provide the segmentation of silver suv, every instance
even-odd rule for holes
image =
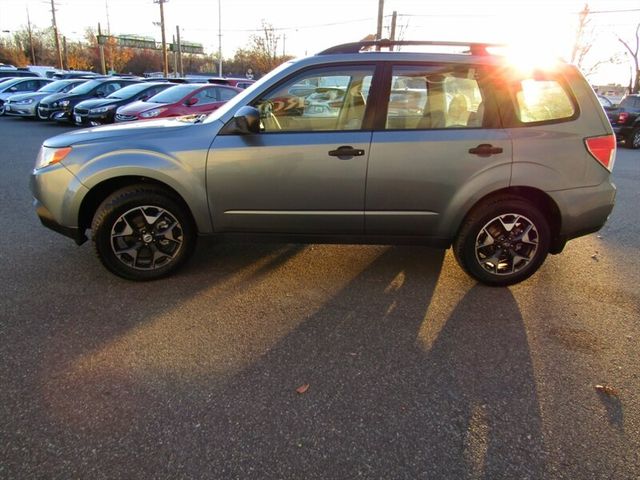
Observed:
[[[609,179],[616,153],[615,137],[598,99],[577,68],[560,62],[543,69],[518,69],[504,56],[494,55],[487,44],[379,41],[340,45],[311,57],[283,64],[212,114],[94,128],[60,135],[44,141],[30,180],[36,208],[42,224],[83,243],[89,228],[99,260],[113,273],[131,280],[152,280],[166,275],[183,265],[193,251],[198,234],[226,238],[266,237],[281,241],[405,244],[416,243],[453,249],[457,261],[469,275],[488,285],[509,285],[526,279],[540,267],[548,253],[559,254],[568,240],[601,229],[613,207],[616,190]],[[398,45],[460,48],[463,53],[416,53],[379,50]],[[323,93],[323,103],[304,102],[314,92]]]

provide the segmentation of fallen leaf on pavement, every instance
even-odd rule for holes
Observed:
[[[303,384],[296,389],[296,391],[298,394],[302,394],[306,393],[310,386],[309,384]]]
[[[601,392],[609,396],[613,396],[618,397],[619,393],[617,389],[609,385],[603,385],[597,384],[599,385],[595,385],[595,389],[599,392]]]

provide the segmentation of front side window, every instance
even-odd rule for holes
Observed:
[[[565,89],[558,79],[542,77],[531,77],[522,79],[512,84],[512,94],[514,98],[516,114],[521,123],[531,123],[563,120],[572,118],[576,112],[573,102]]]
[[[452,128],[473,128],[482,126],[484,113],[482,93],[478,81],[478,73],[475,68],[467,66],[407,66],[394,66],[392,74],[386,121],[386,128],[404,130]]]
[[[374,65],[359,66],[328,67],[309,70],[279,85],[272,91],[252,103],[260,112],[263,131],[269,132],[297,131],[302,132],[356,130],[361,129],[363,122],[374,70]]]

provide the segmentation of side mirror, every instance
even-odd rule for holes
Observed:
[[[256,108],[249,106],[244,106],[238,110],[230,122],[225,125],[220,134],[233,134],[250,135],[260,133],[260,113]]]
[[[190,97],[185,103],[186,106],[192,106],[198,103],[198,98],[194,97]]]

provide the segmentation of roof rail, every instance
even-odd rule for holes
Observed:
[[[489,55],[487,48],[494,47],[505,47],[501,44],[465,42],[437,41],[393,41],[385,39],[374,41],[363,41],[343,44],[331,47],[317,54],[320,55],[338,54],[353,53],[358,53],[364,48],[370,47],[389,48],[395,46],[441,46],[464,47],[468,47],[468,53],[475,55]]]

